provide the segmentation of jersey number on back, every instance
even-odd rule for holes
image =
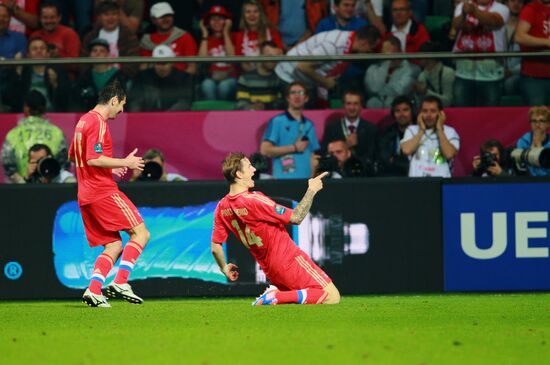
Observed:
[[[262,247],[263,245],[261,238],[257,236],[254,232],[251,231],[249,226],[247,225],[245,226],[245,230],[244,234],[240,227],[237,220],[232,220],[231,222],[232,226],[236,229],[239,235],[239,237],[242,243],[248,248],[253,245],[257,245],[258,247]]]

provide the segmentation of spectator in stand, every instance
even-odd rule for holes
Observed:
[[[27,41],[25,35],[20,32],[10,30],[9,27],[11,17],[9,8],[4,4],[0,3],[0,58],[5,58],[10,59],[15,57],[18,53],[22,56],[25,52]]]
[[[22,58],[25,52],[27,43],[26,36],[22,33],[13,31],[9,29],[9,26],[11,17],[9,8],[4,4],[0,3],[0,60],[15,58]],[[4,94],[9,91],[10,86],[7,81],[9,74],[9,68],[0,68],[0,100],[1,112],[6,112],[6,107],[2,106]]]
[[[204,2],[205,0],[147,0],[146,2],[148,6],[152,7],[160,3],[164,3],[169,5],[175,14],[174,13],[173,24],[178,28],[191,31],[194,27],[195,16],[202,13],[199,10],[199,4],[201,1]],[[241,0],[231,0],[237,2]]]
[[[383,130],[378,137],[377,155],[378,163],[377,176],[408,176],[409,168],[409,157],[401,152],[400,142],[404,136],[405,132],[409,126],[413,124],[413,105],[409,97],[404,96],[400,96],[394,99],[391,109],[391,115],[394,122]]]
[[[141,56],[150,57],[155,47],[162,44],[170,47],[176,56],[193,56],[197,55],[197,46],[195,41],[190,33],[178,27],[174,26],[174,11],[169,3],[165,2],[159,2],[152,6],[150,10],[151,20],[156,27],[156,32],[149,34],[145,34],[142,38],[140,43],[141,51]],[[174,65],[177,70],[186,72],[192,75],[196,73],[197,66],[193,63],[179,63]]]
[[[77,33],[72,29],[66,26],[60,24],[61,20],[61,15],[59,5],[55,2],[46,0],[41,3],[39,7],[39,16],[41,27],[42,28],[31,35],[31,38],[42,38],[48,45],[52,47],[50,54],[51,57],[58,57],[62,58],[67,57],[79,57],[80,51],[80,39]]]
[[[505,50],[505,26],[509,17],[509,11],[507,7],[492,0],[479,0],[475,2],[463,2],[456,7],[453,22],[453,28],[459,31],[454,47],[453,52],[479,52],[486,53],[501,52]],[[501,60],[493,59],[461,59],[456,61],[456,67],[454,93],[455,105],[460,107],[469,106],[498,106],[502,93],[504,74],[504,67]]]
[[[26,34],[28,36],[35,30],[39,28],[39,16],[38,18],[40,0],[25,0],[22,2],[19,0],[1,0],[1,2],[7,6],[12,16],[9,29],[18,32]]]
[[[74,24],[74,28],[78,34],[82,37],[92,28],[91,26],[94,4],[94,0],[56,0],[58,3],[60,8],[60,12],[62,16],[62,24],[66,26],[71,26],[72,21]]]
[[[49,154],[55,157],[62,167],[67,160],[67,144],[62,130],[47,120],[44,116],[46,108],[46,100],[40,92],[33,90],[25,96],[23,112],[25,117],[18,122],[17,126],[10,130],[7,134],[2,147],[2,160],[5,173],[11,183],[25,183],[24,179],[27,175],[28,167],[28,152],[31,147],[36,144],[47,144],[51,150]]]
[[[269,122],[260,146],[260,153],[271,158],[273,166],[273,177],[279,179],[311,178],[316,159],[314,153],[320,149],[314,124],[302,114],[308,98],[306,86],[299,82],[292,82],[286,90],[286,97],[288,104],[288,109],[283,113],[272,118]]]
[[[365,87],[369,95],[366,105],[369,108],[377,108],[390,107],[394,98],[400,95],[407,95],[411,94],[413,85],[418,73],[418,68],[405,60],[386,60],[369,66],[365,75],[364,82]],[[400,53],[401,42],[394,36],[388,36],[384,41],[382,45],[382,53],[389,54]]]
[[[38,90],[46,99],[46,111],[65,112],[69,97],[68,98],[70,87],[65,71],[61,68],[54,65],[36,65],[32,66],[19,66],[9,69],[7,78],[7,82],[10,87],[10,92],[5,94],[4,99],[7,104],[11,106],[13,112],[19,112],[22,110],[24,97],[32,90]],[[47,44],[42,38],[30,38],[27,49],[27,55],[29,59],[45,59],[50,58]]]
[[[135,33],[125,26],[120,24],[120,7],[116,1],[102,1],[97,6],[95,12],[97,20],[95,27],[83,38],[81,53],[82,57],[89,57],[91,49],[90,42],[98,38],[108,41],[111,58],[124,57],[139,56],[139,41]],[[122,66],[122,70],[126,76],[132,77],[137,73],[139,65],[135,64],[126,64]]]
[[[232,56],[235,54],[234,47],[231,38],[231,25],[232,27],[231,15],[223,6],[213,6],[203,17],[200,23],[200,27],[202,35],[199,50],[199,56],[206,56],[217,57]],[[206,100],[233,100],[236,86],[236,72],[232,64],[223,62],[219,62],[209,64],[208,77],[203,80],[201,84],[201,89],[203,96]]]
[[[74,109],[81,112],[87,111],[93,109],[96,104],[99,93],[105,86],[117,80],[124,86],[126,77],[119,69],[112,64],[96,63],[84,71],[75,82],[75,89],[72,94],[74,98],[72,104]],[[105,39],[97,38],[88,43],[88,56],[92,58],[107,58],[112,57],[110,54],[110,45]]]
[[[528,115],[531,131],[523,135],[517,142],[516,147],[521,149],[540,148],[550,148],[550,134],[547,132],[550,125],[550,110],[545,106],[535,106],[529,109]],[[550,175],[550,169],[528,165],[527,168],[529,176],[546,176]]]
[[[550,0],[535,0],[525,6],[519,16],[519,22],[516,30],[515,37],[516,42],[521,46],[522,51],[534,51],[538,50],[549,51],[550,47]],[[521,69],[521,92],[524,99],[528,105],[550,105],[550,57],[539,57],[535,58],[522,58]]]
[[[259,1],[257,0],[245,0],[243,4],[240,25],[240,31],[234,33],[234,37],[235,55],[254,56],[258,56],[260,53],[259,45],[266,41],[274,41],[280,49],[285,49],[278,30],[270,25]],[[245,72],[255,69],[255,63],[247,62],[240,65]]]
[[[450,107],[453,103],[453,90],[455,75],[455,70],[445,65],[438,59],[419,59],[419,65],[423,70],[419,75],[416,81],[413,85],[413,90],[418,101],[422,100],[423,97],[427,95],[433,95],[440,98],[444,107]],[[431,42],[425,42],[420,48],[420,52],[432,53],[439,52],[440,50],[439,46]]]
[[[335,56],[353,53],[372,53],[378,46],[380,39],[380,34],[376,28],[372,26],[366,26],[354,32],[336,30],[315,35],[290,50],[286,55],[311,55],[322,56],[331,55]],[[324,93],[321,94],[321,98],[327,99],[327,91],[335,87],[337,82],[337,78],[344,72],[347,66],[346,62],[338,61],[330,62],[301,61],[297,62],[282,62],[277,65],[276,72],[280,79],[287,84],[295,81],[299,81],[303,82],[312,94],[318,87],[324,89]]]
[[[376,27],[382,34],[386,34],[386,28],[383,20],[384,0],[357,0],[356,5],[353,13],[357,16],[365,18],[368,22]],[[335,11],[334,5],[336,1],[332,0],[330,1],[331,11],[333,15]]]
[[[309,38],[314,32],[320,20],[328,15],[326,0],[260,0],[265,10],[268,20],[277,27],[280,32],[283,42],[287,47],[291,47]]]
[[[368,25],[368,21],[361,17],[354,14],[357,0],[334,0],[334,14],[324,18],[318,23],[315,33],[323,32],[337,29],[351,31],[356,30],[364,26]]]
[[[424,25],[414,19],[409,0],[393,0],[391,3],[391,12],[392,22],[389,33],[393,35],[399,39],[401,43],[401,49],[407,53],[414,53],[418,52],[422,44],[430,40],[428,32]]]
[[[133,80],[128,99],[130,104],[129,111],[135,112],[150,111],[172,111],[189,110],[193,99],[193,84],[192,77],[189,73],[180,71],[171,63],[155,63],[153,67],[140,72]],[[162,44],[156,47],[153,51],[153,57],[158,58],[175,57],[174,51],[168,45]]]
[[[511,52],[520,52],[520,46],[515,41],[515,33],[519,18],[519,15],[524,5],[524,0],[506,0],[504,4],[508,7],[510,14],[509,20],[506,25],[506,51]],[[507,95],[520,95],[520,81],[521,61],[521,57],[515,57],[513,58],[509,58],[505,60],[505,70],[504,93]]]
[[[196,14],[202,14],[206,13],[214,6],[220,6],[224,7],[231,16],[232,22],[232,31],[237,31],[240,23],[240,16],[242,9],[242,4],[244,0],[198,0],[199,6],[199,10]]]
[[[435,96],[426,96],[421,103],[416,125],[410,125],[406,130],[400,145],[403,153],[410,158],[409,177],[451,177],[452,173],[452,162],[458,153],[460,146],[460,139],[454,128],[446,125],[446,115],[443,110],[441,100]]]
[[[276,62],[259,62],[256,69],[243,74],[239,77],[237,87],[237,109],[242,110],[271,110],[282,109],[284,106],[284,101],[281,94],[282,84],[280,80],[274,71],[276,66]],[[279,56],[284,53],[273,41],[266,41],[261,46],[261,55],[270,56]]]
[[[135,35],[139,34],[142,26],[142,23],[145,6],[145,0],[117,0],[120,7],[119,17],[121,25],[131,30]],[[112,1],[110,0],[95,0],[96,6],[100,3],[104,1]]]
[[[329,152],[328,147],[331,141],[344,140],[351,152],[363,162],[365,166],[372,167],[375,159],[377,128],[370,122],[361,118],[362,104],[362,95],[359,91],[349,90],[343,94],[344,115],[333,120],[329,120],[325,125],[323,136],[321,143],[321,155],[324,156]]]

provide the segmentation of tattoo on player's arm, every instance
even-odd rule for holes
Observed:
[[[313,199],[316,193],[313,191],[308,189],[300,202],[296,207],[291,215],[290,222],[294,224],[300,224],[309,212],[313,201]]]

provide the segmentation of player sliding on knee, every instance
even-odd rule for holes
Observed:
[[[322,178],[327,176],[327,172],[308,180],[308,188],[303,198],[294,210],[279,205],[262,193],[249,191],[254,185],[253,175],[256,170],[243,153],[230,153],[223,161],[222,169],[224,176],[230,185],[229,193],[219,202],[214,214],[214,227],[212,237],[212,253],[221,270],[230,281],[238,280],[238,269],[236,265],[226,262],[222,245],[226,240],[230,231],[248,248],[272,284],[261,296],[254,301],[252,305],[297,304],[337,304],[340,300],[340,294],[328,275],[310,259],[310,257],[295,244],[284,227],[285,224],[300,224],[309,212],[315,195],[323,188]]]

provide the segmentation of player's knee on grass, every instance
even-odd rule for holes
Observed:
[[[128,232],[130,235],[130,239],[139,243],[143,248],[146,245],[150,238],[150,234],[144,223],[142,223],[137,226],[132,228]]]
[[[338,304],[340,301],[340,294],[338,290],[334,284],[330,282],[324,289],[328,294],[324,301],[323,300],[323,304]]]

